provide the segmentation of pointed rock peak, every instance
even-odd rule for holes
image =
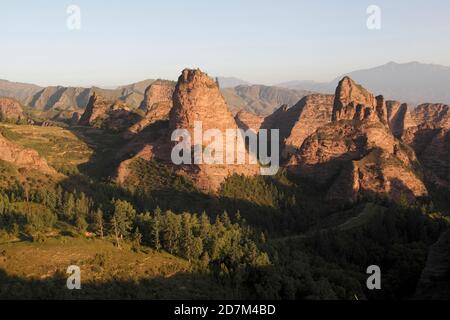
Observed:
[[[349,85],[356,84],[355,81],[354,81],[348,76],[344,76],[340,82],[339,85],[341,86],[345,85]]]
[[[97,92],[95,91],[94,90],[91,96],[90,100],[94,101],[105,100],[105,98]]]
[[[160,88],[174,88],[176,83],[174,81],[158,79],[150,84],[146,89],[145,92],[146,95],[151,94],[155,91],[160,90]]]
[[[340,81],[336,91],[333,112],[333,121],[346,120],[374,120],[377,106],[377,99],[371,93],[351,79],[350,77],[346,76]]]
[[[205,73],[203,72],[199,69],[184,69],[181,75],[178,80],[178,85],[182,84],[183,83],[201,83],[208,86],[208,87],[213,86],[214,86],[218,88],[216,81],[211,78]]]
[[[173,95],[173,107],[171,111],[170,120],[171,128],[189,128],[193,127],[195,121],[203,121],[203,128],[216,128],[221,130],[230,129],[237,127],[233,116],[229,110],[227,105],[215,81],[198,69],[194,70],[189,69],[185,69],[180,76]]]
[[[373,95],[363,87],[346,75],[340,82],[336,90],[336,96],[342,100],[343,99],[347,100],[350,102],[355,100],[362,103],[368,104],[373,102]]]
[[[112,103],[102,96],[94,91],[90,98],[85,110],[79,121],[79,125],[88,126],[92,124],[96,119],[105,114],[107,110],[112,104]]]

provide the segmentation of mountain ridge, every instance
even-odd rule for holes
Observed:
[[[297,80],[282,83],[278,85],[283,87],[310,90],[322,93],[333,93],[338,83],[344,76],[348,76],[368,89],[376,94],[383,94],[389,100],[398,100],[415,106],[432,101],[438,103],[450,104],[450,67],[436,64],[428,64],[415,61],[406,63],[391,62],[375,67],[352,71],[341,75],[328,82],[320,82]]]

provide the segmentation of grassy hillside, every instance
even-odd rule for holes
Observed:
[[[118,249],[109,241],[63,237],[58,237],[42,243],[36,243],[24,242],[0,244],[0,298],[4,299],[25,298],[77,298],[86,299],[90,298],[105,299],[119,298],[160,299],[174,298],[175,299],[210,298],[228,296],[224,288],[214,282],[210,276],[191,273],[192,267],[189,262],[165,253],[159,253],[147,248],[143,248],[138,252],[132,251],[128,248]],[[68,290],[66,286],[67,277],[66,270],[69,265],[78,265],[81,270],[81,290]]]
[[[8,139],[24,147],[34,149],[43,157],[47,160],[49,164],[62,173],[66,174],[83,173],[98,177],[103,176],[108,174],[111,168],[107,168],[109,163],[113,160],[118,149],[123,143],[121,137],[98,129],[92,128],[77,127],[73,128],[51,127],[43,127],[27,125],[20,125],[6,124],[2,123],[0,126],[0,133]]]

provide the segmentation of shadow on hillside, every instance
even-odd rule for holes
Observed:
[[[132,189],[111,183],[108,179],[119,163],[117,154],[128,142],[123,140],[118,134],[99,133],[98,129],[73,127],[71,131],[93,148],[94,153],[88,163],[80,166],[80,170],[91,179],[86,179],[80,176],[69,176],[62,184],[74,190],[82,191],[94,200],[96,204],[107,210],[113,198],[126,200],[134,204],[138,212],[152,212],[158,207],[165,211],[170,210],[176,213],[190,212],[200,214],[205,211],[212,220],[225,211],[234,219],[238,213],[246,220],[247,224],[257,230],[279,235],[293,234],[306,231],[313,226],[319,225],[321,219],[331,214],[352,208],[356,205],[342,202],[328,202],[324,201],[328,189],[343,170],[345,162],[362,157],[359,153],[347,154],[310,168],[308,174],[315,179],[307,182],[305,177],[294,178],[291,174],[288,179],[305,188],[284,186],[275,178],[270,182],[275,188],[276,195],[271,194],[271,188],[261,190],[258,186],[247,185],[244,179],[232,185],[228,197],[221,194],[206,194],[180,180],[169,177],[172,173],[159,170],[155,167],[139,169],[140,175],[133,184]],[[156,123],[135,138],[141,140],[137,147],[142,146],[143,142],[158,139],[160,130],[166,128],[166,123]],[[406,190],[408,199],[414,198],[408,188],[399,181],[393,181],[396,187]],[[386,195],[369,194],[367,198],[376,199]],[[276,199],[276,205],[266,205],[272,196]],[[248,188],[258,196],[248,197]],[[333,172],[327,177],[321,177],[322,172]],[[290,198],[295,198],[295,202],[290,204]],[[322,185],[317,183],[321,180],[326,181]],[[363,140],[357,145],[365,145]]]
[[[94,128],[77,126],[66,128],[79,139],[88,145],[93,152],[88,162],[82,164],[78,166],[79,172],[88,176],[101,180],[105,180],[113,173],[119,162],[116,156],[118,152],[126,143],[122,138],[120,134],[107,132],[103,130]]]
[[[20,299],[18,300],[41,299],[47,300],[58,299],[71,299],[84,300],[97,299],[101,300],[124,299],[134,299],[141,300],[145,299],[164,300],[171,299],[175,300],[188,299],[228,299],[237,298],[231,291],[224,286],[218,284],[216,280],[211,276],[205,274],[191,273],[180,273],[166,277],[145,278],[124,280],[92,281],[88,281],[84,282],[81,274],[81,290],[71,290],[67,289],[67,275],[62,272],[57,273],[50,277],[43,279],[29,279],[16,276],[10,275],[4,270],[0,268],[0,299],[11,300]]]

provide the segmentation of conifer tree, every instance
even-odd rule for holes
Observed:
[[[161,249],[160,235],[161,225],[161,210],[158,206],[155,211],[151,228],[151,244],[154,249],[158,251],[162,250]]]
[[[103,240],[104,236],[104,224],[103,211],[99,208],[94,214],[93,219],[93,224],[94,230]]]

